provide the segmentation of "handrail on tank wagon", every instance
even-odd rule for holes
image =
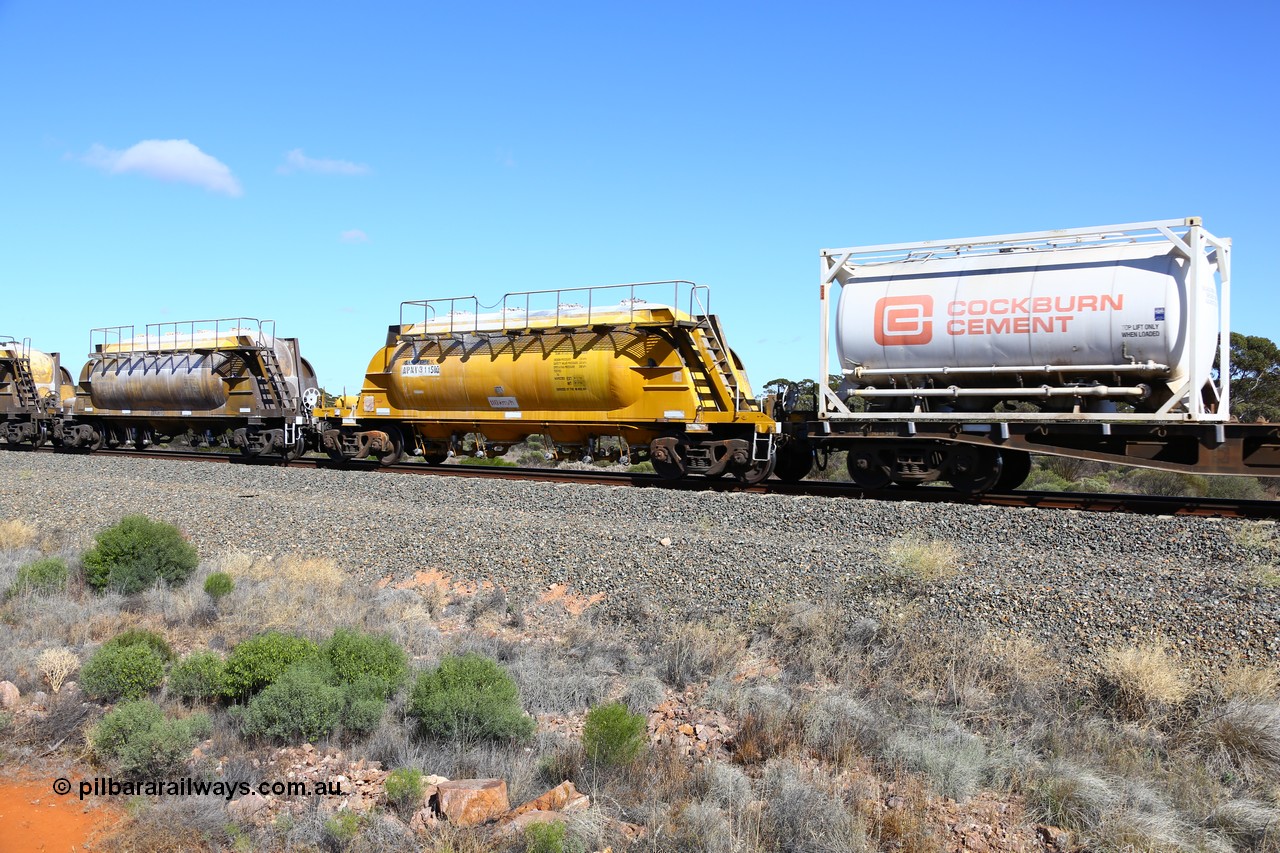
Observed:
[[[1210,258],[1216,263],[1221,282],[1216,331],[1206,327],[1211,318],[1200,318],[1196,298],[1187,299],[1189,337],[1216,333],[1219,368],[1217,411],[1206,409],[1200,389],[1187,386],[1181,394],[1187,401],[1186,413],[1163,412],[1152,415],[1084,415],[1084,419],[1115,420],[1174,420],[1227,421],[1230,416],[1230,271],[1231,239],[1216,237],[1203,228],[1200,216],[1115,225],[820,250],[819,419],[869,417],[851,411],[827,385],[831,341],[830,294],[836,284],[846,286],[860,268],[882,264],[1015,253],[1070,251],[1123,243],[1140,244],[1167,242],[1189,259]],[[876,412],[873,417],[883,420],[949,420],[953,421],[1060,420],[1062,415],[1002,413],[946,414]],[[1197,293],[1199,264],[1190,263],[1186,292]],[[1202,366],[1195,347],[1191,347],[1190,376],[1198,376]]]
[[[580,287],[511,292],[504,294],[499,301],[492,304],[482,304],[475,295],[421,300],[403,301],[400,306],[400,330],[420,321],[424,327],[438,316],[448,317],[448,334],[491,332],[530,328],[530,319],[536,312],[544,310],[550,315],[552,308],[543,309],[535,306],[535,296],[554,296],[554,326],[561,326],[562,313],[567,323],[571,315],[575,325],[592,325],[597,309],[615,315],[619,304],[628,304],[628,322],[634,322],[636,311],[664,304],[636,296],[636,288],[656,289],[670,287],[672,293],[671,308],[678,311],[682,302],[681,289],[688,288],[688,316],[695,317],[709,314],[709,287],[684,280],[667,280]],[[626,290],[626,295],[604,309],[597,301],[596,293],[611,290]],[[496,310],[501,318],[497,328],[480,328],[482,310]],[[422,320],[406,323],[406,306],[423,308]],[[582,304],[565,300],[586,292],[585,323],[581,315]],[[470,326],[460,325],[466,321],[470,317]],[[519,299],[523,297],[523,308],[518,303]],[[457,310],[460,302],[465,310]]]
[[[10,346],[18,350],[18,358],[30,359],[31,347],[31,337],[25,337],[21,340],[5,335],[0,335],[0,347],[5,347]]]
[[[90,359],[99,359],[107,355],[129,355],[165,352],[190,352],[206,348],[209,342],[216,344],[222,337],[252,337],[252,347],[259,349],[274,348],[276,335],[276,321],[272,319],[261,320],[247,317],[231,317],[162,322],[145,325],[140,347],[135,325],[93,328],[90,333]],[[117,348],[110,354],[106,348],[113,345]]]

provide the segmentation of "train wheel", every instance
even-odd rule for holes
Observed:
[[[1000,452],[991,448],[968,446],[960,446],[952,453],[951,470],[948,480],[954,488],[967,494],[978,494],[991,490],[998,482],[1003,471],[1003,466]]]
[[[1032,462],[1030,453],[1016,450],[1000,450],[1003,463],[1003,469],[994,487],[995,491],[1003,492],[1012,491],[1023,484],[1031,472]]]
[[[756,485],[766,480],[774,470],[777,456],[772,456],[763,462],[754,463],[745,469],[739,469],[734,472],[737,479],[745,485]]]
[[[247,458],[255,458],[262,453],[263,446],[258,439],[257,430],[254,428],[246,428],[244,435],[244,442],[238,446],[239,451],[242,457]]]
[[[812,470],[814,463],[814,456],[812,448],[807,441],[792,441],[780,447],[777,452],[775,468],[775,473],[783,482],[792,483],[800,481]]]
[[[304,438],[298,438],[292,447],[286,448],[282,455],[286,461],[292,461],[301,458],[306,452],[306,446]]]
[[[386,432],[390,446],[388,449],[376,454],[380,465],[384,467],[388,467],[399,463],[403,457],[403,437],[398,429],[390,429]]]
[[[685,476],[687,469],[685,458],[685,445],[682,439],[671,437],[656,438],[651,444],[649,459],[656,473],[665,480],[678,480]]]
[[[880,452],[873,450],[852,450],[848,452],[847,465],[852,481],[860,488],[867,491],[881,489],[891,482],[892,466],[885,461]]]
[[[90,437],[86,446],[89,451],[97,451],[102,449],[105,443],[105,427],[98,425],[93,425],[90,430]]]

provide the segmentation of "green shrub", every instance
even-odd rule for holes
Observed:
[[[122,648],[128,646],[144,646],[151,649],[165,662],[170,662],[175,658],[171,647],[162,635],[154,631],[138,628],[132,628],[120,633],[105,643],[104,647]]]
[[[207,577],[203,586],[203,590],[207,594],[216,602],[224,596],[233,591],[235,585],[233,580],[230,575],[224,572],[214,572]]]
[[[378,728],[386,705],[385,701],[375,696],[360,693],[358,689],[348,685],[343,690],[343,706],[341,721],[344,731],[349,734],[358,735],[369,735]]]
[[[187,656],[172,668],[169,679],[169,691],[186,700],[210,701],[220,695],[225,664],[219,655],[211,651],[198,651]]]
[[[86,582],[97,589],[116,589],[126,594],[136,593],[162,580],[171,585],[184,582],[198,563],[198,553],[176,527],[137,515],[125,517],[117,524],[99,533],[94,546],[82,556]]]
[[[385,781],[385,788],[388,802],[402,814],[411,813],[421,806],[425,792],[422,773],[414,768],[399,768],[389,773]]]
[[[330,734],[339,723],[344,707],[343,689],[330,684],[330,674],[321,661],[308,660],[283,670],[250,701],[244,717],[245,734],[288,742],[318,740]]]
[[[513,738],[524,739],[533,733],[534,721],[525,715],[519,703],[517,686],[509,674],[491,659],[473,653],[445,658],[435,670],[421,674],[414,685],[409,702],[409,713],[417,718],[420,731],[425,735],[446,738],[456,738],[466,743]]]
[[[333,669],[338,681],[359,686],[364,694],[381,699],[390,699],[404,682],[408,673],[408,658],[403,649],[387,636],[367,634],[346,628],[337,630],[321,649],[323,655]]]
[[[339,849],[345,849],[360,831],[361,821],[360,815],[348,810],[344,810],[327,819],[324,825],[325,836]]]
[[[1267,492],[1259,478],[1242,476],[1212,476],[1207,478],[1207,484],[1206,497],[1239,500],[1268,500]]]
[[[123,704],[107,714],[89,733],[88,740],[93,751],[98,757],[117,761],[122,772],[161,776],[181,768],[196,742],[211,733],[211,723],[206,715],[200,713],[184,719],[168,719],[156,704],[147,699]]]
[[[243,700],[270,684],[283,672],[295,664],[316,657],[319,651],[317,646],[305,638],[271,631],[244,641],[234,648],[228,658],[224,670],[222,693],[224,697],[234,700]]]
[[[551,821],[546,823],[535,823],[526,827],[524,835],[526,853],[566,853],[573,850],[580,850],[581,846],[572,846],[566,843],[567,828],[563,821]]]
[[[66,562],[62,558],[50,557],[33,562],[20,568],[15,579],[7,593],[11,597],[26,592],[43,595],[54,593],[65,589],[69,574]]]
[[[81,684],[87,695],[108,701],[120,699],[139,699],[159,685],[164,676],[164,662],[158,653],[146,644],[120,645],[113,646],[108,644],[98,649],[81,669]]]
[[[637,758],[646,743],[646,720],[644,716],[630,713],[625,704],[618,702],[591,709],[586,716],[582,739],[584,749],[588,757],[596,763],[613,766],[628,765]]]

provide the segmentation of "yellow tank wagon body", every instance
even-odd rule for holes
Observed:
[[[390,326],[385,346],[372,357],[360,394],[314,413],[325,422],[321,445],[335,459],[375,455],[388,465],[407,452],[436,463],[461,452],[489,455],[533,435],[545,436],[554,451],[582,459],[651,460],[659,474],[674,478],[693,472],[715,477],[729,472],[750,483],[765,478],[772,469],[775,421],[759,408],[739,359],[727,346],[717,317],[705,311],[706,289],[683,281],[509,294],[487,309],[472,297],[402,303],[400,324]]]

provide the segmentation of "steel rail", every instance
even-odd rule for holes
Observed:
[[[384,467],[371,460],[336,462],[323,457],[309,456],[287,462],[275,456],[245,457],[231,453],[160,450],[102,449],[91,454],[100,456],[218,462],[238,465],[340,470],[471,478],[514,479],[562,484],[589,484],[685,491],[731,492],[929,503],[945,503],[1189,517],[1207,517],[1279,520],[1280,501],[1164,496],[1033,491],[1017,491],[968,495],[946,487],[887,488],[868,493],[848,483],[813,481],[786,483],[775,480],[753,486],[744,485],[731,478],[709,479],[695,477],[672,481],[653,474],[475,465],[431,465],[421,462],[404,462]],[[49,446],[36,451],[91,455],[84,451],[59,451]]]

